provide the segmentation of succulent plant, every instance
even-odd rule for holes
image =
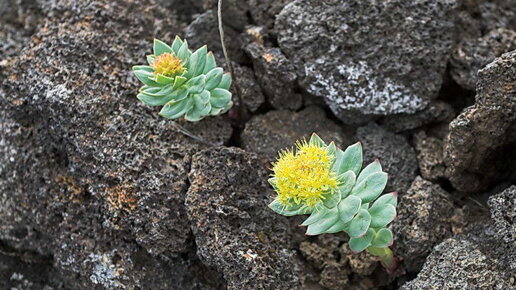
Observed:
[[[373,255],[379,257],[382,263],[390,272],[396,268],[396,261],[389,247],[393,241],[393,234],[387,226],[396,217],[397,192],[381,195],[387,183],[388,177],[377,160],[362,169],[363,157],[361,144],[357,143],[348,147],[345,151],[338,148],[333,142],[328,145],[318,136],[314,133],[308,142],[298,142],[296,151],[289,150],[280,152],[280,156],[273,166],[273,173],[269,182],[278,194],[269,206],[274,212],[287,216],[311,214],[301,225],[307,227],[306,235],[315,235],[345,231],[350,237],[349,246],[352,251],[359,252],[366,250]]]
[[[217,67],[214,55],[204,46],[192,53],[188,47],[187,41],[176,37],[171,46],[155,38],[153,50],[154,54],[147,56],[148,65],[133,66],[133,70],[136,76],[144,85],[140,90],[137,98],[149,106],[163,106],[159,114],[165,118],[174,119],[184,116],[186,120],[196,122],[207,116],[219,115],[229,110],[232,105],[232,95],[229,91],[232,80],[229,73],[224,73],[221,67]]]

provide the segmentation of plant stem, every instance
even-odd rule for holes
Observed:
[[[218,18],[218,26],[220,37],[221,44],[226,63],[230,72],[237,96],[239,110],[242,118],[245,116],[245,108],[241,94],[240,88],[234,71],[232,63],[226,48],[225,41],[225,36],[223,27],[222,16],[222,0],[218,0],[218,8],[217,12]]]
[[[217,145],[208,141],[207,141],[200,137],[194,134],[177,123],[178,122],[172,121],[172,125],[181,133],[197,141],[206,145],[214,147],[217,146]]]
[[[370,246],[367,250],[368,252],[374,256],[380,257],[379,258],[382,265],[387,271],[389,274],[393,274],[397,268],[398,264],[397,258],[395,257],[394,256],[392,250],[389,248],[378,248]]]

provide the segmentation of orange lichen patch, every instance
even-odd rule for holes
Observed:
[[[272,55],[268,53],[267,53],[263,55],[263,57],[267,62],[271,62],[274,58],[273,55]]]
[[[134,192],[131,187],[125,186],[117,186],[119,185],[106,189],[107,195],[107,201],[112,209],[121,211],[130,212],[134,210],[137,206],[138,200]]]
[[[182,74],[185,70],[181,60],[172,53],[163,53],[155,58],[154,62],[151,64],[155,74],[161,74],[168,77],[173,77]]]
[[[260,32],[258,28],[253,27],[246,29],[247,34],[252,36],[256,39],[258,43],[263,45],[264,41],[263,40],[263,36]]]
[[[73,202],[81,202],[85,193],[85,191],[81,186],[77,185],[73,177],[60,175],[55,178],[54,181],[58,184],[62,185],[65,190],[66,194],[64,197],[65,198]]]

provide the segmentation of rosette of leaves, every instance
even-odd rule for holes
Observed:
[[[316,205],[304,203],[297,198],[286,198],[280,195],[280,176],[274,175],[268,181],[279,194],[269,207],[278,214],[289,216],[309,214],[310,215],[301,225],[307,227],[306,235],[315,235],[345,231],[350,236],[349,245],[350,249],[356,253],[366,250],[372,254],[379,257],[382,263],[387,269],[392,271],[397,266],[391,250],[387,248],[393,243],[393,234],[387,225],[396,218],[397,192],[381,195],[387,183],[388,177],[377,160],[362,169],[363,157],[361,144],[357,143],[350,146],[344,151],[336,147],[333,142],[327,145],[319,136],[313,134],[309,142],[310,145],[324,148],[331,158],[329,166],[337,181],[336,186],[329,186]],[[296,185],[290,188],[301,188],[301,185]],[[282,154],[275,166],[281,161]],[[292,192],[287,195],[296,196]],[[311,176],[312,172],[306,174]]]
[[[224,73],[222,68],[217,66],[213,53],[208,51],[206,45],[193,52],[188,47],[187,41],[176,37],[171,46],[159,40],[154,39],[153,54],[147,56],[148,65],[133,66],[133,70],[136,76],[144,85],[140,90],[137,98],[149,106],[163,106],[160,112],[161,116],[171,119],[176,119],[184,116],[186,120],[196,122],[207,116],[219,115],[228,111],[232,105],[232,95],[229,91],[232,80],[229,73]]]

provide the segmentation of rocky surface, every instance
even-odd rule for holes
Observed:
[[[399,195],[399,205],[397,211],[397,218],[393,223],[392,227],[395,238],[395,243],[392,250],[400,257],[406,270],[412,272],[418,272],[434,246],[452,235],[452,218],[454,214],[454,205],[447,193],[438,185],[417,177],[407,192]]]
[[[299,284],[293,261],[294,252],[288,249],[289,228],[287,221],[268,209],[267,205],[273,192],[266,181],[268,173],[257,158],[239,149],[223,148],[204,150],[193,157],[192,167],[189,177],[191,183],[185,202],[192,225],[199,257],[204,263],[217,269],[222,273],[229,289],[274,289],[297,288]],[[227,173],[222,176],[220,172]]]
[[[302,106],[303,102],[302,96],[296,92],[297,76],[295,68],[283,54],[279,48],[266,48],[255,42],[247,46],[246,50],[249,54],[253,62],[253,67],[258,76],[258,79],[271,106],[277,109],[284,109],[297,110]]]
[[[510,46],[514,25],[514,0],[475,0],[381,1],[233,0],[224,1],[223,15],[228,46],[249,115],[241,118],[233,112],[196,123],[177,122],[215,146],[210,147],[180,133],[170,121],[158,117],[156,109],[145,106],[134,97],[140,85],[129,69],[144,62],[154,37],[170,43],[177,34],[188,39],[194,49],[207,43],[217,56],[218,65],[225,66],[219,42],[214,0],[19,1],[0,0],[0,207],[0,289],[14,289],[365,289],[394,289],[415,276],[406,289],[478,287],[508,289],[514,286],[515,257],[514,198],[516,173],[510,162],[516,158],[514,51],[494,59]],[[366,253],[353,254],[349,250],[345,233],[308,237],[298,225],[304,217],[279,217],[266,207],[274,193],[266,181],[277,152],[314,132],[342,147],[361,140],[365,151],[365,163],[379,158],[391,178],[387,189],[399,191],[398,217],[392,228],[396,236],[393,249],[402,261],[399,271],[390,277],[373,256]],[[473,93],[457,76],[469,81],[476,76],[471,73],[484,66],[478,75],[477,102],[471,107]],[[352,125],[376,119],[377,124]],[[462,114],[448,126],[452,117]],[[355,79],[350,72],[361,72]]]
[[[414,135],[414,142],[421,176],[425,179],[433,181],[437,181],[442,180],[445,176],[446,166],[444,162],[443,149],[443,143],[441,139],[432,136],[428,136],[423,130]]]
[[[333,141],[340,146],[347,145],[350,141],[339,126],[327,118],[324,111],[316,107],[309,107],[297,113],[290,112],[285,110],[275,111],[271,111],[264,115],[257,115],[247,123],[241,137],[242,146],[247,150],[256,152],[266,157],[271,161],[276,159],[279,151],[283,149],[292,148],[295,142],[304,138],[308,140],[314,132],[329,142]]]
[[[514,273],[516,266],[516,247],[513,235],[514,229],[499,227],[502,220],[507,219],[501,223],[514,223],[514,187],[510,187],[500,194],[490,198],[492,220],[487,219],[472,225],[469,230],[465,233],[446,240],[442,243],[435,247],[417,278],[404,285],[401,289],[419,289],[440,288],[463,289],[511,289],[515,287]],[[498,225],[497,230],[493,231],[493,222]]]
[[[442,77],[454,42],[453,33],[457,2],[452,0],[412,1],[348,1],[344,4],[340,1],[320,1],[298,0],[286,6],[278,16],[276,23],[279,45],[289,58],[293,60],[306,77],[303,83],[307,91],[314,95],[323,96],[331,109],[340,119],[347,123],[360,123],[374,116],[404,113],[414,113],[425,108],[432,99],[436,98],[442,82]]]
[[[502,54],[516,49],[516,31],[500,28],[490,32],[482,37],[475,39],[468,39],[459,45],[454,52],[450,61],[451,65],[451,75],[458,84],[470,90],[475,90],[477,79],[477,72],[489,63]]]
[[[447,166],[446,175],[454,187],[461,191],[478,191],[484,189],[493,182],[502,177],[499,170],[506,165],[502,157],[504,153],[504,145],[514,141],[516,137],[512,128],[516,120],[516,51],[512,51],[498,58],[478,72],[479,79],[475,104],[467,108],[454,120],[450,123],[449,132],[444,144],[444,159]]]
[[[364,153],[364,164],[368,164],[378,158],[383,166],[383,171],[389,173],[389,179],[386,191],[393,191],[406,192],[412,182],[417,174],[418,164],[414,150],[409,144],[407,140],[404,136],[395,134],[388,131],[373,123],[366,126],[358,128],[356,134],[357,139],[362,142]]]

